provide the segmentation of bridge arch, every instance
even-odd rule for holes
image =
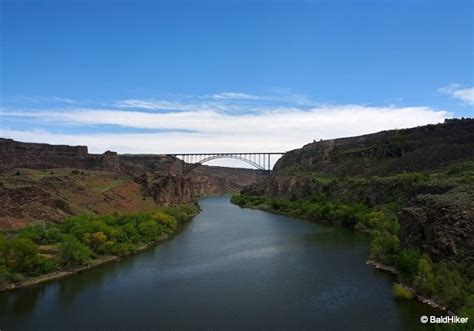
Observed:
[[[235,155],[231,155],[227,156],[215,155],[217,156],[211,156],[203,159],[196,163],[191,166],[191,170],[207,162],[217,159],[226,159],[224,158],[236,159],[247,163],[259,170],[268,170],[265,167],[253,161],[240,156]]]
[[[250,165],[256,169],[264,171],[271,171],[271,155],[282,155],[286,152],[256,152],[254,153],[191,153],[171,154],[167,154],[176,157],[183,161],[183,172],[188,173],[194,169],[207,162],[218,159],[234,159],[242,161]]]

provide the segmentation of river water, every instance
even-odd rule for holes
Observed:
[[[0,293],[0,327],[2,331],[18,329],[164,329],[263,329],[376,330],[419,330],[422,326],[419,321],[420,316],[434,314],[432,309],[415,301],[399,302],[393,300],[391,289],[394,276],[375,270],[364,263],[368,253],[368,236],[338,227],[325,225],[249,209],[243,209],[231,204],[228,197],[210,197],[199,201],[203,211],[174,238],[140,254],[65,278],[35,287]]]

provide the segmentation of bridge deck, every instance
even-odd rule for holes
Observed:
[[[259,154],[274,155],[282,155],[286,153],[287,152],[247,152],[237,153],[231,152],[233,153],[183,153],[165,154],[168,155],[173,156],[192,155],[255,155]]]

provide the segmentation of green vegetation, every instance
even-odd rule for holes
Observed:
[[[413,294],[411,290],[408,288],[400,284],[395,283],[393,286],[393,290],[394,296],[396,299],[405,300],[409,300],[413,298]]]
[[[59,245],[60,253],[60,264],[65,267],[72,267],[85,264],[91,260],[92,254],[92,250],[88,246],[84,244],[75,237],[71,235],[64,235]]]
[[[372,233],[391,234],[396,235],[399,229],[397,220],[395,216],[388,212],[371,208],[361,203],[350,204],[341,202],[333,202],[321,196],[308,200],[299,200],[293,199],[289,200],[279,199],[275,199],[259,196],[259,197],[242,194],[237,194],[232,197],[231,201],[236,204],[243,207],[251,207],[292,216],[305,218],[314,221],[322,221],[340,224],[344,226]]]
[[[198,212],[198,207],[194,205],[184,205],[173,208],[169,207],[162,208],[152,212],[133,214],[117,214],[105,216],[87,215],[81,215],[68,218],[62,223],[57,225],[50,225],[38,224],[32,225],[19,232],[7,234],[0,233],[0,287],[19,282],[29,277],[37,276],[58,270],[72,268],[84,265],[102,256],[121,256],[133,253],[146,245],[166,237],[177,230],[179,226],[189,219]],[[43,254],[47,244],[48,250],[58,254]]]
[[[123,180],[117,179],[115,179],[100,186],[96,189],[101,193],[104,193],[116,187],[117,187],[123,183]]]
[[[461,271],[472,269],[472,265],[464,266],[454,262],[432,262],[428,255],[422,254],[418,251],[413,249],[401,249],[398,236],[399,225],[396,215],[398,204],[388,204],[378,208],[359,203],[348,203],[329,201],[325,196],[319,196],[310,200],[284,199],[276,199],[267,197],[238,194],[233,196],[231,201],[239,206],[254,208],[287,215],[304,218],[308,220],[328,222],[370,233],[372,237],[370,249],[370,258],[386,265],[396,266],[399,272],[399,281],[413,287],[417,293],[430,297],[437,301],[442,303],[460,315],[469,317],[474,320],[474,282],[469,273]],[[393,289],[396,298],[408,299],[413,295],[407,288],[397,285]],[[410,174],[397,175],[397,180],[411,183],[423,180],[423,176]]]
[[[36,276],[54,270],[56,266],[55,262],[39,254],[37,245],[32,240],[21,238],[8,238],[1,234],[0,235],[0,285],[23,280],[25,276]]]

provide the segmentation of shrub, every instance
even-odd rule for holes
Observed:
[[[434,281],[433,268],[431,260],[425,253],[419,260],[417,268],[417,272],[415,278],[415,285],[418,290],[425,294],[430,295],[434,292],[435,287],[434,285]]]
[[[60,241],[61,235],[60,231],[57,227],[49,226],[49,227],[44,224],[33,224],[24,229],[19,232],[18,237],[28,239],[38,244],[49,244],[56,243]]]
[[[399,240],[397,236],[393,235],[384,232],[380,232],[375,234],[370,246],[371,258],[379,261],[385,264],[392,265],[396,256],[398,252],[399,246]]]
[[[410,279],[414,278],[417,271],[419,262],[421,255],[417,250],[411,249],[401,250],[395,260],[395,263],[397,268],[402,275],[410,278]]]
[[[29,274],[32,276],[36,276],[54,271],[57,267],[57,263],[56,261],[46,257],[39,255],[38,255],[37,259],[35,262],[36,264],[34,270]]]
[[[22,281],[27,276],[35,276],[53,271],[58,265],[56,260],[39,254],[38,244],[58,244],[59,252],[59,262],[62,267],[73,267],[85,264],[93,257],[107,254],[124,255],[136,252],[140,243],[156,241],[162,233],[171,232],[177,228],[179,222],[187,220],[190,216],[195,215],[199,209],[196,205],[181,205],[183,206],[162,208],[155,212],[121,215],[117,213],[107,216],[101,216],[86,214],[67,218],[60,225],[47,226],[43,224],[32,225],[17,233],[7,236],[0,232],[0,288],[7,283]],[[57,251],[55,246],[50,250],[54,255]]]
[[[80,242],[78,239],[73,236],[69,235],[65,235],[62,239],[60,246],[61,264],[66,267],[71,267],[85,264],[86,262],[90,261],[92,253],[89,247]]]
[[[171,229],[176,229],[177,225],[176,219],[172,216],[168,214],[163,211],[159,210],[153,214],[152,219],[153,220],[157,222],[162,224]]]
[[[38,248],[31,240],[22,238],[15,238],[8,241],[7,242],[6,252],[5,256],[6,260],[6,264],[9,269],[15,272],[24,273],[28,273],[33,272],[36,264],[38,253]]]
[[[131,243],[114,243],[111,248],[110,250],[113,255],[121,256],[136,252],[137,250],[137,246]]]
[[[5,265],[0,265],[0,287],[4,287],[8,282],[10,278],[10,275]]]
[[[402,285],[395,283],[392,288],[393,292],[395,298],[401,300],[409,300],[413,298],[413,294],[411,290],[408,288]]]
[[[20,273],[11,273],[10,272],[8,281],[11,283],[17,283],[21,282],[25,280],[25,276]]]
[[[471,304],[473,303],[467,302],[468,298],[464,298],[466,295],[464,291],[464,280],[456,269],[447,265],[447,264],[443,262],[433,266],[433,286],[435,290],[433,294],[443,302],[449,306],[454,308],[458,308],[464,305],[465,299],[467,305]]]
[[[126,235],[129,241],[133,243],[137,243],[141,240],[140,235],[134,223],[126,223],[122,228],[122,229]]]
[[[145,242],[150,242],[157,239],[160,234],[161,233],[160,228],[156,222],[152,220],[149,221],[143,222],[141,222],[138,226],[138,230],[142,238]]]

